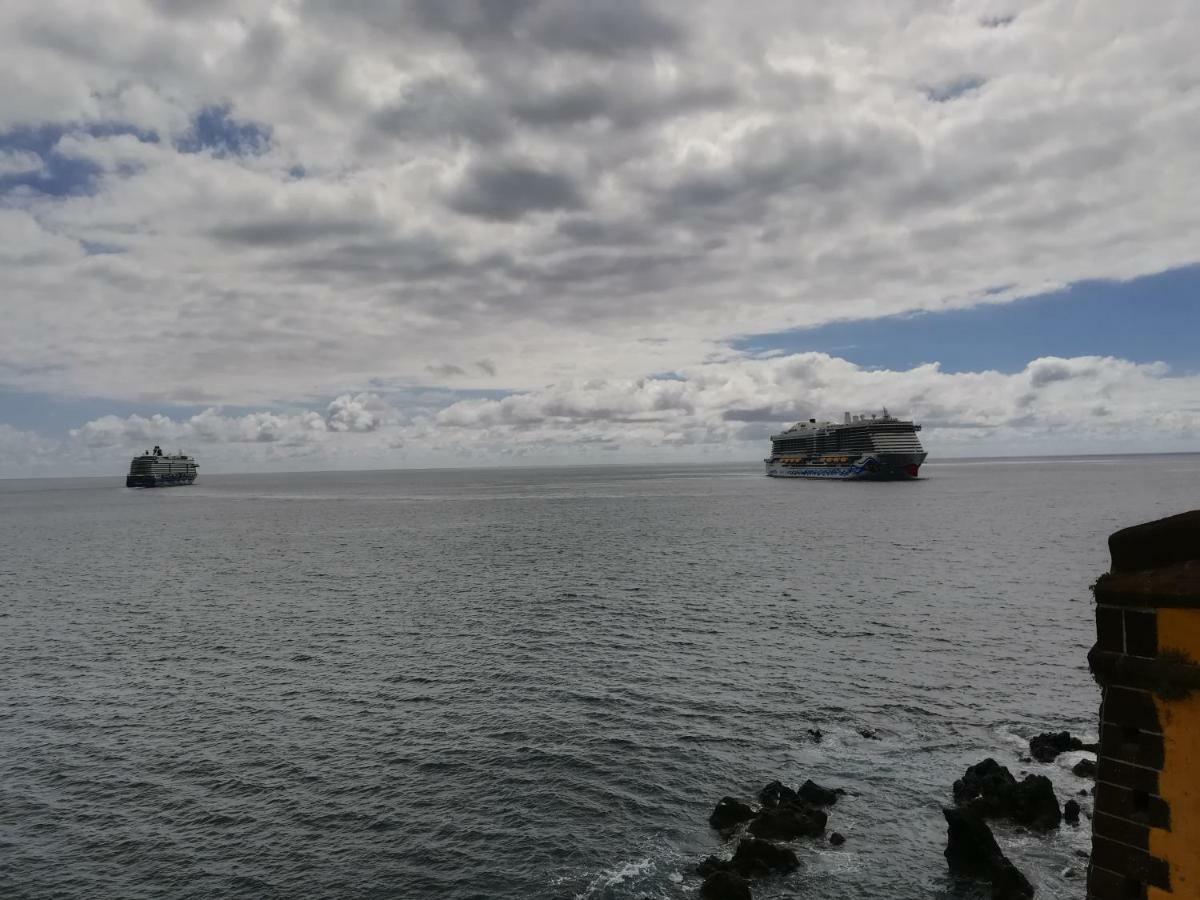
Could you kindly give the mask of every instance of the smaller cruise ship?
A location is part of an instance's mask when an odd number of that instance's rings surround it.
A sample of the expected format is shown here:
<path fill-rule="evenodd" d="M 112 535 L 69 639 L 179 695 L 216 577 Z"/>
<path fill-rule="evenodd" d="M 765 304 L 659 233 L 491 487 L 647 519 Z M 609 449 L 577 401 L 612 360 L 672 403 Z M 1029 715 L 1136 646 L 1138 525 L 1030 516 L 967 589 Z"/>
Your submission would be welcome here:
<path fill-rule="evenodd" d="M 126 487 L 153 487 L 192 484 L 197 476 L 198 466 L 194 458 L 181 454 L 165 455 L 160 447 L 156 445 L 152 450 L 133 458 L 126 481 Z"/>
<path fill-rule="evenodd" d="M 843 480 L 914 480 L 927 456 L 916 434 L 922 426 L 890 416 L 885 407 L 880 415 L 853 415 L 846 411 L 843 423 L 822 422 L 812 419 L 794 425 L 785 431 L 771 436 L 772 445 L 771 456 L 765 459 L 766 475 L 773 477 L 821 478 Z"/>

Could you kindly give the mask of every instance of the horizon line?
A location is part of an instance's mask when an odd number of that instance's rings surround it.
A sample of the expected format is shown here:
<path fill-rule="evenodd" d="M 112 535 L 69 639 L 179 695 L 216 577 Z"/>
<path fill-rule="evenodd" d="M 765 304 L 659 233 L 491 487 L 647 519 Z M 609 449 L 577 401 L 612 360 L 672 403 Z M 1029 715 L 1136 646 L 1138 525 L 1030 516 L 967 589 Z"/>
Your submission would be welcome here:
<path fill-rule="evenodd" d="M 599 462 L 583 464 L 543 463 L 437 466 L 420 466 L 393 468 L 326 469 L 290 469 L 243 471 L 224 471 L 212 473 L 221 476 L 266 475 L 343 474 L 375 472 L 484 471 L 539 469 L 650 468 L 676 468 L 710 466 L 747 466 L 760 464 L 761 460 L 713 462 L 694 461 L 682 462 Z M 923 466 L 944 463 L 1056 460 L 1092 460 L 1133 457 L 1180 457 L 1200 455 L 1200 449 L 1189 451 L 1140 451 L 1117 453 L 1079 453 L 979 456 L 935 457 L 926 460 Z M 66 475 L 0 476 L 0 481 L 64 480 L 105 479 L 124 476 L 102 474 L 98 475 Z"/>

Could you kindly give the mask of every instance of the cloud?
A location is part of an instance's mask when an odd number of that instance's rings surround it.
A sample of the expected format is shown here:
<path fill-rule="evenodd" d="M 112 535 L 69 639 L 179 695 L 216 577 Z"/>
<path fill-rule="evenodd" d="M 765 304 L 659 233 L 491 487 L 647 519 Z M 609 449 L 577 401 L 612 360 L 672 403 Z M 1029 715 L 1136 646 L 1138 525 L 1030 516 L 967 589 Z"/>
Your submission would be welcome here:
<path fill-rule="evenodd" d="M 19 175 L 28 175 L 41 172 L 44 164 L 40 156 L 33 152 L 29 151 L 8 149 L 10 150 L 0 150 L 0 177 Z"/>
<path fill-rule="evenodd" d="M 602 56 L 616 56 L 676 46 L 684 39 L 681 21 L 664 18 L 638 0 L 610 0 L 606 3 L 594 3 L 587 0 L 568 0 L 568 2 L 549 4 L 548 13 L 538 25 L 537 34 L 545 46 L 566 48 L 574 51 Z"/>
<path fill-rule="evenodd" d="M 964 75 L 953 79 L 943 84 L 927 88 L 926 93 L 930 100 L 941 103 L 957 99 L 971 92 L 976 91 L 986 84 L 986 79 L 976 76 Z"/>
<path fill-rule="evenodd" d="M 44 437 L 36 432 L 19 429 L 4 423 L 0 423 L 0 477 L 7 475 L 33 477 L 31 476 L 56 474 L 56 469 L 61 466 L 63 461 L 60 443 Z"/>
<path fill-rule="evenodd" d="M 503 397 L 341 395 L 321 409 L 265 410 L 230 416 L 213 407 L 184 419 L 161 415 L 103 416 L 84 423 L 59 441 L 0 425 L 0 475 L 32 474 L 57 464 L 61 470 L 94 473 L 119 469 L 130 455 L 155 444 L 193 451 L 211 471 L 255 468 L 477 464 L 515 458 L 527 462 L 585 462 L 620 449 L 623 459 L 655 459 L 678 462 L 708 458 L 749 461 L 758 459 L 771 432 L 808 417 L 840 421 L 843 411 L 874 412 L 882 407 L 923 424 L 922 440 L 934 457 L 1059 452 L 1090 453 L 1195 448 L 1200 435 L 1200 375 L 1173 375 L 1161 364 L 1140 364 L 1109 357 L 1041 358 L 1017 372 L 943 372 L 935 363 L 897 371 L 868 369 L 826 354 L 806 353 L 757 358 L 741 357 L 688 367 L 670 377 L 574 381 Z"/>
<path fill-rule="evenodd" d="M 0 389 L 170 404 L 323 411 L 328 398 L 373 391 L 378 384 L 534 393 L 551 385 L 622 382 L 732 356 L 735 338 L 835 321 L 1008 302 L 1084 279 L 1125 279 L 1199 262 L 1200 188 L 1195 177 L 1198 6 L 1186 0 L 1164 0 L 1148 18 L 1119 0 L 1092 3 L 1085 23 L 1069 0 L 804 4 L 481 0 L 262 0 L 85 5 L 61 0 L 18 0 L 0 6 L 0 224 L 5 327 L 0 330 Z M 265 420 L 249 432 L 269 438 L 288 431 Z M 707 427 L 716 435 L 736 422 L 718 415 Z M 601 402 L 613 416 L 648 413 Z M 763 409 L 753 396 L 726 411 Z"/>
<path fill-rule="evenodd" d="M 329 404 L 325 419 L 326 425 L 330 430 L 340 432 L 369 432 L 377 430 L 395 413 L 383 398 L 373 393 L 361 393 L 353 396 L 348 394 L 340 396 Z"/>
<path fill-rule="evenodd" d="M 514 221 L 530 212 L 577 209 L 584 204 L 578 188 L 572 180 L 565 175 L 521 164 L 498 165 L 484 164 L 470 170 L 450 196 L 450 206 L 459 212 L 497 221 Z"/>

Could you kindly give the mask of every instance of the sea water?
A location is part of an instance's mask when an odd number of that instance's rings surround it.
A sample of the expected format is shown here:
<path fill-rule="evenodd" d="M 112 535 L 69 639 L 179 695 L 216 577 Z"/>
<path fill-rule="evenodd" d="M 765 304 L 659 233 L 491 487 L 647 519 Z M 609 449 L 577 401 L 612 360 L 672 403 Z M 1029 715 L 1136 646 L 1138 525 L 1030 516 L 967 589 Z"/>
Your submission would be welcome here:
<path fill-rule="evenodd" d="M 820 839 L 795 843 L 803 869 L 755 885 L 755 897 L 908 898 L 987 896 L 946 873 L 944 806 L 966 766 L 991 755 L 1013 770 L 1049 774 L 1062 802 L 1092 786 L 1069 771 L 1079 752 L 1046 764 L 1020 762 L 1032 733 L 1061 728 L 1094 739 L 1099 695 L 1085 662 L 1095 632 L 1089 584 L 1108 567 L 1106 536 L 1120 527 L 1200 506 L 1200 456 L 929 462 L 916 483 L 842 483 L 764 478 L 756 466 L 613 467 L 216 476 L 204 473 L 193 487 L 128 491 L 120 473 L 109 479 L 0 482 L 0 895 L 9 898 L 694 898 L 697 861 L 729 850 L 705 820 L 724 794 L 750 800 L 771 779 L 846 788 L 828 823 L 848 839 L 839 849 Z M 996 824 L 999 843 L 1046 897 L 1082 898 L 1088 818 L 1043 836 Z"/>

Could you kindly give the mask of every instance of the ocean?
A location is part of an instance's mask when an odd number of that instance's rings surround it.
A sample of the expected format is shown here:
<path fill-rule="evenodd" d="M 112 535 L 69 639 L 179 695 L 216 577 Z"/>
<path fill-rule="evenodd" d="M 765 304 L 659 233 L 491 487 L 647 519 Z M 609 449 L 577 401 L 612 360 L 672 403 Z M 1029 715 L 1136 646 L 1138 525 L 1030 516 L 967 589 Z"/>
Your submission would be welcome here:
<path fill-rule="evenodd" d="M 1095 633 L 1089 585 L 1108 567 L 1106 536 L 1117 528 L 1200 506 L 1200 455 L 930 462 L 919 482 L 871 484 L 765 479 L 757 466 L 603 467 L 202 476 L 193 487 L 129 491 L 122 478 L 0 482 L 0 896 L 7 898 L 695 898 L 697 861 L 730 850 L 706 822 L 722 795 L 749 800 L 770 780 L 845 788 L 828 822 L 847 842 L 798 841 L 801 871 L 755 884 L 755 898 L 984 898 L 987 893 L 947 875 L 942 808 L 965 767 L 990 755 L 1014 770 L 1049 774 L 1062 802 L 1092 785 L 1069 771 L 1079 752 L 1046 764 L 1019 762 L 1031 734 L 1060 728 L 1095 739 L 1099 694 L 1085 661 Z M 1088 819 L 1044 837 L 997 824 L 1000 845 L 1047 898 L 1083 898 Z"/>

